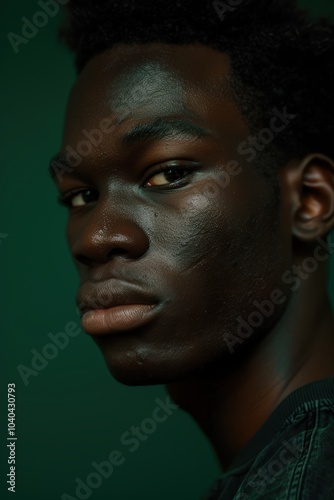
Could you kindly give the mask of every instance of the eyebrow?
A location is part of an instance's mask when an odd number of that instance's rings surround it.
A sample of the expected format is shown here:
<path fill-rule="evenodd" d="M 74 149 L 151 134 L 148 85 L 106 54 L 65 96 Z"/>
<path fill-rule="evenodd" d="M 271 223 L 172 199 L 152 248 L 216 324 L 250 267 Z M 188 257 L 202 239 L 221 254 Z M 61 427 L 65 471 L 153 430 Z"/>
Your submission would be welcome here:
<path fill-rule="evenodd" d="M 174 138 L 187 139 L 199 139 L 210 136 L 213 137 L 213 134 L 208 130 L 199 125 L 188 120 L 180 119 L 174 119 L 170 120 L 159 118 L 152 122 L 137 125 L 123 136 L 122 141 L 123 146 L 132 146 L 152 140 L 157 140 Z"/>
<path fill-rule="evenodd" d="M 214 138 L 214 134 L 207 129 L 191 121 L 183 119 L 172 119 L 158 118 L 151 122 L 136 125 L 129 131 L 125 133 L 121 140 L 123 147 L 127 147 L 134 146 L 146 143 L 150 141 L 168 139 L 201 139 L 209 137 Z M 76 168 L 70 164 L 70 163 L 65 155 L 58 154 L 51 159 L 49 166 L 49 173 L 53 179 L 57 176 L 55 167 L 69 173 Z"/>

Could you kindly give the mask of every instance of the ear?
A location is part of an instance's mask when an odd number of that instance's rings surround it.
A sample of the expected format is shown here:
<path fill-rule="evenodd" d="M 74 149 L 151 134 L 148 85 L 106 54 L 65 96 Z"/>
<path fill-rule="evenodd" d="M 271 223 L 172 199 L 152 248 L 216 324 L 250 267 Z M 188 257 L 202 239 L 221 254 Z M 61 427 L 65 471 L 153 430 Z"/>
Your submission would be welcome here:
<path fill-rule="evenodd" d="M 288 191 L 292 209 L 292 231 L 294 236 L 302 241 L 309 242 L 320 236 L 326 235 L 334 226 L 334 162 L 327 156 L 320 154 L 312 154 L 306 157 L 299 163 L 290 163 L 283 171 L 284 183 Z"/>

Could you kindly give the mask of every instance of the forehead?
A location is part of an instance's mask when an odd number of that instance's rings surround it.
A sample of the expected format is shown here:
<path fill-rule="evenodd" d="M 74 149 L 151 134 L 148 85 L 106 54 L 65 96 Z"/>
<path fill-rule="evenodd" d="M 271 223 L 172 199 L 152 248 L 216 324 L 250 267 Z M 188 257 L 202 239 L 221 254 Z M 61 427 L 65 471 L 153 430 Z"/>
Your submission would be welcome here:
<path fill-rule="evenodd" d="M 230 127 L 242 128 L 246 132 L 248 128 L 233 99 L 230 85 L 231 73 L 228 55 L 200 44 L 188 45 L 180 45 L 153 43 L 127 45 L 119 44 L 92 58 L 87 64 L 79 76 L 71 92 L 67 110 L 64 134 L 67 142 L 75 139 L 76 129 L 92 129 L 103 119 L 121 120 L 124 116 L 138 122 L 157 117 L 175 117 L 188 116 L 201 125 L 211 128 L 228 121 Z"/>

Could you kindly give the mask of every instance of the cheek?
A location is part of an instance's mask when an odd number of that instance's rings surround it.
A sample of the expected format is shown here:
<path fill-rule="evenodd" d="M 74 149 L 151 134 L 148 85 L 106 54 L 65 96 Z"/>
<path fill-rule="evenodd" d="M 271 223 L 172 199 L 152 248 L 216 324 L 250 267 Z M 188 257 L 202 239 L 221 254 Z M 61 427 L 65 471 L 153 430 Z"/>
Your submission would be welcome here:
<path fill-rule="evenodd" d="M 201 259 L 214 250 L 213 245 L 217 246 L 217 234 L 221 239 L 223 235 L 224 215 L 220 210 L 222 189 L 216 182 L 207 181 L 197 182 L 195 186 L 190 189 L 178 190 L 168 195 L 168 199 L 161 209 L 159 215 L 150 229 L 150 235 L 152 239 L 152 247 L 159 255 L 166 255 L 177 272 L 185 272 L 187 268 L 195 265 Z"/>
<path fill-rule="evenodd" d="M 279 224 L 279 207 L 271 201 L 269 195 L 264 195 L 262 201 L 259 196 L 250 195 L 242 197 L 242 202 L 229 190 L 224 190 L 214 180 L 196 184 L 196 188 L 185 192 L 175 211 L 175 215 L 165 226 L 164 242 L 160 242 L 164 253 L 169 256 L 170 272 L 170 281 L 168 286 L 179 300 L 180 307 L 190 313 L 198 322 L 209 321 L 212 327 L 216 322 L 221 328 L 234 328 L 239 314 L 247 314 L 254 309 L 254 300 L 266 300 L 281 283 L 281 276 L 289 264 L 289 255 L 284 255 L 281 243 L 282 236 Z M 164 275 L 168 280 L 168 272 Z M 203 309 L 208 313 L 203 315 Z"/>
<path fill-rule="evenodd" d="M 215 178 L 201 182 L 197 182 L 194 187 L 169 196 L 168 201 L 153 225 L 150 229 L 153 245 L 162 254 L 166 253 L 173 262 L 177 270 L 181 272 L 198 263 L 199 259 L 207 263 L 207 272 L 213 266 L 216 274 L 219 270 L 236 270 L 238 265 L 246 265 L 245 271 L 258 263 L 260 268 L 281 258 L 280 241 L 281 237 L 278 223 L 279 209 L 272 201 L 268 202 L 269 195 L 263 196 L 262 202 L 258 195 L 249 193 L 244 197 L 241 190 L 224 189 Z"/>

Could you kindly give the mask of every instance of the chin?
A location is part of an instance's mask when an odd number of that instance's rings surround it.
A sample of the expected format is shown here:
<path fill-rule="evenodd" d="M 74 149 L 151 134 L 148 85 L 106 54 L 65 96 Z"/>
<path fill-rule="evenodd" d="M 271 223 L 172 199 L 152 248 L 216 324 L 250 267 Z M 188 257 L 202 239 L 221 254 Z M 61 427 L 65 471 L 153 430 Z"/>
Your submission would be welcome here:
<path fill-rule="evenodd" d="M 137 353 L 127 351 L 122 353 L 112 353 L 112 355 L 103 353 L 104 360 L 111 375 L 119 382 L 128 386 L 135 386 L 158 385 L 176 382 L 186 377 L 185 369 L 179 370 L 176 365 L 175 359 L 170 359 L 158 357 L 153 355 L 144 359 L 141 355 L 140 358 Z M 184 367 L 184 363 L 180 364 Z"/>
<path fill-rule="evenodd" d="M 134 363 L 123 364 L 112 363 L 105 359 L 109 373 L 113 376 L 114 379 L 123 384 L 129 386 L 135 386 L 158 385 L 165 384 L 178 380 L 174 373 L 163 373 L 163 371 L 150 366 L 145 366 L 145 362 L 141 365 Z"/>
<path fill-rule="evenodd" d="M 164 344 L 160 344 L 149 342 L 145 342 L 135 335 L 104 337 L 94 338 L 95 341 L 99 348 L 109 372 L 118 382 L 129 386 L 164 385 L 177 382 L 181 382 L 194 376 L 201 375 L 208 370 L 209 366 L 212 362 L 211 358 L 207 356 L 203 360 L 203 349 L 190 349 L 188 345 L 177 348 Z"/>

